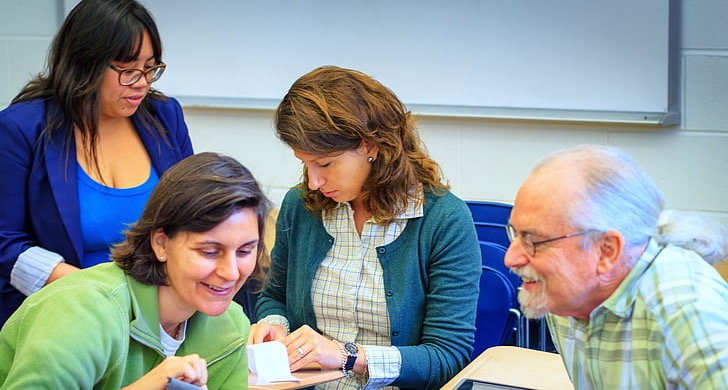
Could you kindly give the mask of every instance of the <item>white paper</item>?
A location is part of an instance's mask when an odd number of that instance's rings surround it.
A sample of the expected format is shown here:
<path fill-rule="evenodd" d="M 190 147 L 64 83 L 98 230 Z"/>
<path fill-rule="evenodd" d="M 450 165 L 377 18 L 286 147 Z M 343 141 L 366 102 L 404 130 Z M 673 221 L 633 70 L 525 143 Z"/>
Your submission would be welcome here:
<path fill-rule="evenodd" d="M 263 384 L 272 382 L 293 381 L 301 381 L 291 374 L 286 348 L 283 344 L 277 341 L 271 341 L 258 344 L 248 345 L 247 349 L 249 365 L 249 371 L 257 375 L 257 384 Z"/>

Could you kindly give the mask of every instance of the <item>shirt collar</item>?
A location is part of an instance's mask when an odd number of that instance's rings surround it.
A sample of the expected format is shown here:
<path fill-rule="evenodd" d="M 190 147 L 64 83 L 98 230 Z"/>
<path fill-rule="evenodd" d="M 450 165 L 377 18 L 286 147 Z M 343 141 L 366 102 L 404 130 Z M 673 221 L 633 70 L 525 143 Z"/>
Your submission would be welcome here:
<path fill-rule="evenodd" d="M 659 254 L 662 248 L 654 239 L 650 239 L 647 247 L 633 268 L 619 286 L 605 302 L 592 312 L 592 316 L 601 311 L 602 307 L 620 317 L 628 317 L 631 315 L 638 293 L 638 289 L 640 281 L 645 275 L 644 273 Z"/>
<path fill-rule="evenodd" d="M 415 190 L 411 190 L 410 193 L 416 192 L 415 196 L 408 198 L 407 207 L 403 212 L 395 216 L 394 220 L 404 220 L 417 218 L 424 216 L 424 193 L 421 187 Z M 352 208 L 348 202 L 339 202 L 331 211 L 330 213 L 327 213 L 329 218 L 333 218 L 339 210 L 339 209 L 343 207 L 350 209 Z"/>
<path fill-rule="evenodd" d="M 404 212 L 398 215 L 395 219 L 411 219 L 421 217 L 424 215 L 423 211 L 424 199 L 424 195 L 422 189 L 420 189 L 411 191 L 413 192 L 416 191 L 415 197 L 408 198 L 408 202 L 407 207 Z"/>

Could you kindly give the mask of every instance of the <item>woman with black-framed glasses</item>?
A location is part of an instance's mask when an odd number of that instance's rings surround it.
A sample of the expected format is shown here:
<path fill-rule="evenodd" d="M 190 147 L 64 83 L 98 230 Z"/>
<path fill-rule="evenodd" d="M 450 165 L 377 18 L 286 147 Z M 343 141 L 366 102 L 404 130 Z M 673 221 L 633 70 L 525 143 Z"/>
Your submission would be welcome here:
<path fill-rule="evenodd" d="M 166 66 L 162 61 L 162 47 L 159 32 L 151 14 L 136 0 L 82 0 L 68 15 L 52 43 L 45 72 L 27 83 L 7 108 L 0 113 L 0 143 L 7 152 L 0 153 L 0 179 L 5 184 L 0 191 L 0 292 L 0 326 L 26 297 L 47 284 L 69 273 L 109 260 L 109 246 L 123 239 L 122 232 L 128 224 L 137 220 L 153 188 L 164 171 L 193 152 L 191 142 L 179 103 L 151 87 L 162 75 Z"/>

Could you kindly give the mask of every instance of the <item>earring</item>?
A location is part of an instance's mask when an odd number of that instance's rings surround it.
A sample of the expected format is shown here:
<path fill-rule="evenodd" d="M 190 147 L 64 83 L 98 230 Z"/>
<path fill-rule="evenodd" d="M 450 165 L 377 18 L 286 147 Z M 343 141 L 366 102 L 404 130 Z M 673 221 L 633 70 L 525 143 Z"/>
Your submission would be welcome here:
<path fill-rule="evenodd" d="M 369 164 L 370 163 L 371 164 L 374 160 L 375 159 L 371 156 L 369 156 L 367 160 Z"/>
<path fill-rule="evenodd" d="M 159 261 L 164 262 L 165 258 L 164 256 L 160 256 L 159 259 Z"/>

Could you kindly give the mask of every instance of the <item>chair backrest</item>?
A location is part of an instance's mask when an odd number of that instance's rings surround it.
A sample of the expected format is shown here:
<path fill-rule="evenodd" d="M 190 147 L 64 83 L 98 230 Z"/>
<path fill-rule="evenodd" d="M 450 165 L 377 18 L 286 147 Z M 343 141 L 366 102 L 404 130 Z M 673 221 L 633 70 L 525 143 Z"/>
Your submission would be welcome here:
<path fill-rule="evenodd" d="M 508 223 L 512 207 L 512 204 L 490 201 L 483 201 L 465 200 L 473 216 L 473 220 L 476 222 L 489 222 L 504 225 Z"/>
<path fill-rule="evenodd" d="M 510 243 L 508 239 L 505 227 L 509 220 L 512 207 L 512 205 L 507 203 L 487 201 L 465 201 L 471 211 L 479 241 L 483 241 L 492 242 L 507 247 Z"/>
<path fill-rule="evenodd" d="M 505 227 L 509 221 L 513 205 L 508 203 L 489 201 L 481 201 L 467 200 L 465 201 L 471 212 L 480 246 L 483 265 L 501 272 L 501 277 L 508 281 L 514 292 L 514 296 L 511 311 L 518 319 L 516 325 L 517 338 L 516 342 L 517 346 L 530 347 L 529 329 L 532 322 L 539 326 L 538 337 L 543 351 L 550 338 L 545 325 L 545 320 L 535 321 L 529 321 L 523 316 L 524 323 L 521 323 L 520 308 L 516 298 L 516 294 L 522 282 L 520 278 L 505 267 L 504 262 L 505 252 L 510 244 Z M 479 348 L 476 335 L 476 353 Z M 491 342 L 485 341 L 486 345 Z"/>
<path fill-rule="evenodd" d="M 475 339 L 473 357 L 477 356 L 486 349 L 493 346 L 507 344 L 513 336 L 519 320 L 519 312 L 515 310 L 516 302 L 515 292 L 510 283 L 501 272 L 491 267 L 483 266 L 480 282 L 480 292 L 477 306 Z"/>
<path fill-rule="evenodd" d="M 510 245 L 510 241 L 508 238 L 505 225 L 483 222 L 475 222 L 474 224 L 478 240 L 482 242 L 489 242 L 494 243 L 506 248 Z"/>
<path fill-rule="evenodd" d="M 510 270 L 505 264 L 504 260 L 507 248 L 496 243 L 490 242 L 479 241 L 480 249 L 481 251 L 482 265 L 488 266 L 502 273 L 511 284 L 514 290 L 517 291 L 522 282 L 521 278 Z"/>

